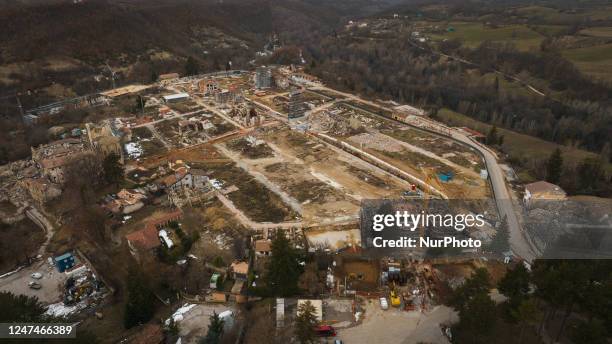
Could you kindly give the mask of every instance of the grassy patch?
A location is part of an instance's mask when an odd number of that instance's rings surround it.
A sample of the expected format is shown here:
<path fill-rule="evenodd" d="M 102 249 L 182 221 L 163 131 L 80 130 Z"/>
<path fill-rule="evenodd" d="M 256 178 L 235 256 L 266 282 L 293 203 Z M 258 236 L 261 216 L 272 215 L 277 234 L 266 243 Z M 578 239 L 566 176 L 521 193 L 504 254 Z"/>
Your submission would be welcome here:
<path fill-rule="evenodd" d="M 537 25 L 532 27 L 534 31 L 535 31 L 547 36 L 553 36 L 567 30 L 568 27 L 564 25 Z"/>
<path fill-rule="evenodd" d="M 144 126 L 142 127 L 137 127 L 132 129 L 132 134 L 137 137 L 141 139 L 148 138 L 152 138 L 152 134 L 148 127 Z"/>
<path fill-rule="evenodd" d="M 582 48 L 572 49 L 563 51 L 563 56 L 573 61 L 578 62 L 599 62 L 607 60 L 612 60 L 612 43 L 608 44 Z"/>
<path fill-rule="evenodd" d="M 612 27 L 593 27 L 591 28 L 585 29 L 580 31 L 580 34 L 588 36 L 597 37 L 608 38 L 612 38 Z"/>
<path fill-rule="evenodd" d="M 475 47 L 479 45 L 484 41 L 505 42 L 514 43 L 519 50 L 531 50 L 538 47 L 544 38 L 542 35 L 524 25 L 511 25 L 496 27 L 489 27 L 477 22 L 451 22 L 447 25 L 447 29 L 452 30 L 440 35 L 434 35 L 434 38 L 443 39 L 461 39 L 467 47 Z"/>
<path fill-rule="evenodd" d="M 295 219 L 297 215 L 293 210 L 284 203 L 280 197 L 272 192 L 246 172 L 232 164 L 225 164 L 221 165 L 212 165 L 205 168 L 212 171 L 212 177 L 219 179 L 228 186 L 233 184 L 237 186 L 238 190 L 227 195 L 237 207 L 247 215 L 251 220 L 259 222 L 281 222 Z"/>
<path fill-rule="evenodd" d="M 156 138 L 145 141 L 140 141 L 143 151 L 143 155 L 144 157 L 157 155 L 160 154 L 167 152 L 167 150 L 163 144 L 162 142 L 157 139 L 154 139 Z"/>
<path fill-rule="evenodd" d="M 612 43 L 596 46 L 564 50 L 562 53 L 563 56 L 574 63 L 583 73 L 599 78 L 608 80 L 612 80 Z"/>
<path fill-rule="evenodd" d="M 512 156 L 516 156 L 531 159 L 545 159 L 558 147 L 562 150 L 565 161 L 573 164 L 578 163 L 587 157 L 596 157 L 597 155 L 587 151 L 560 145 L 531 136 L 522 134 L 509 130 L 498 128 L 498 133 L 504 136 L 504 141 L 503 148 Z M 475 120 L 465 115 L 447 109 L 443 109 L 437 114 L 441 121 L 453 126 L 465 126 L 481 132 L 486 133 L 490 130 L 491 125 Z M 608 164 L 608 170 L 612 171 L 612 164 Z"/>

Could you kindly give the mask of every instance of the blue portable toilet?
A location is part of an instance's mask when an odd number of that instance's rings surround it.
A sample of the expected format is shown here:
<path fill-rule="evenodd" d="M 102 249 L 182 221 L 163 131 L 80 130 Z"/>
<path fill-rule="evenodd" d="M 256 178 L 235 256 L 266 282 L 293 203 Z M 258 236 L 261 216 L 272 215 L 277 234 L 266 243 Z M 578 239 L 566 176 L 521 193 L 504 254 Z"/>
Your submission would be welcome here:
<path fill-rule="evenodd" d="M 54 258 L 55 265 L 59 272 L 63 272 L 73 267 L 74 267 L 75 263 L 76 263 L 75 258 L 71 252 L 68 252 L 64 254 Z"/>
<path fill-rule="evenodd" d="M 444 173 L 439 173 L 438 176 L 439 180 L 443 182 L 448 182 L 452 180 L 453 178 L 453 173 L 451 172 L 442 172 Z"/>

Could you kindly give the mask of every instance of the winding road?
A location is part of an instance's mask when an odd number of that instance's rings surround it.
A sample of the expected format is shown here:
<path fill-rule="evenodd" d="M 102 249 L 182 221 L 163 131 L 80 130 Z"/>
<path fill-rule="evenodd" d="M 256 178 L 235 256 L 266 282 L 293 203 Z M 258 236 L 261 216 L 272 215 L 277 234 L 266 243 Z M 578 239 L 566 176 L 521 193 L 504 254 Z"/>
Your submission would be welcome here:
<path fill-rule="evenodd" d="M 500 217 L 506 217 L 508 224 L 510 235 L 510 247 L 515 255 L 529 262 L 533 261 L 537 256 L 534 249 L 522 229 L 518 215 L 514 208 L 514 204 L 504 176 L 504 173 L 497 160 L 497 155 L 494 151 L 482 144 L 474 140 L 461 131 L 447 126 L 441 123 L 430 120 L 426 120 L 427 124 L 421 125 L 402 122 L 407 125 L 420 129 L 424 129 L 464 144 L 474 149 L 481 154 L 484 159 L 488 173 L 496 204 Z M 314 90 L 323 90 L 335 93 L 351 100 L 373 107 L 388 111 L 393 110 L 373 102 L 362 99 L 355 95 L 335 90 L 317 83 L 309 82 L 305 84 Z M 373 114 L 388 120 L 394 120 L 381 115 L 371 112 Z"/>

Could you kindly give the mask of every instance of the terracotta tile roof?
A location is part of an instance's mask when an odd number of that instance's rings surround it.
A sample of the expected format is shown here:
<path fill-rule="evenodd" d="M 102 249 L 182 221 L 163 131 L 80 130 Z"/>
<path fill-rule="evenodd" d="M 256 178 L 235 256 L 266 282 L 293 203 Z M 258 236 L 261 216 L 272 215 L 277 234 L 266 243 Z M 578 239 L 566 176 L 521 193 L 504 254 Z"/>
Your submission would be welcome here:
<path fill-rule="evenodd" d="M 187 169 L 183 167 L 182 167 L 178 169 L 173 173 L 163 178 L 162 177 L 161 183 L 166 186 L 170 186 L 173 185 L 182 179 L 187 173 Z"/>
<path fill-rule="evenodd" d="M 155 226 L 147 226 L 143 229 L 126 235 L 126 239 L 139 249 L 150 250 L 159 247 L 161 243 L 158 236 L 158 232 Z"/>
<path fill-rule="evenodd" d="M 171 221 L 178 220 L 182 215 L 182 211 L 179 209 L 175 209 L 174 211 L 167 213 L 148 222 L 147 221 L 146 227 L 158 228 L 156 227 L 159 225 L 163 225 Z"/>
<path fill-rule="evenodd" d="M 255 243 L 255 251 L 258 252 L 267 252 L 271 251 L 271 240 L 257 240 Z"/>
<path fill-rule="evenodd" d="M 235 273 L 242 274 L 246 275 L 248 273 L 249 267 L 248 263 L 244 262 L 233 262 L 230 267 L 231 267 L 231 270 Z"/>
<path fill-rule="evenodd" d="M 481 138 L 485 138 L 487 136 L 475 130 L 471 129 L 467 127 L 461 127 L 460 129 L 465 132 L 472 136 Z"/>

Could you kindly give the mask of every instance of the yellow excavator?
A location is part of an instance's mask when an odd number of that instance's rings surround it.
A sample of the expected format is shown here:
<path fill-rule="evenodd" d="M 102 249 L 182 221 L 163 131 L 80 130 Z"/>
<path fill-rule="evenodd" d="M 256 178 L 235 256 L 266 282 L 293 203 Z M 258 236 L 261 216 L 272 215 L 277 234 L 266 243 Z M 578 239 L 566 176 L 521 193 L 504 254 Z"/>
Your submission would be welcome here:
<path fill-rule="evenodd" d="M 393 285 L 390 294 L 390 301 L 392 306 L 395 307 L 400 307 L 401 303 L 401 300 L 396 290 L 395 282 L 393 282 Z"/>

